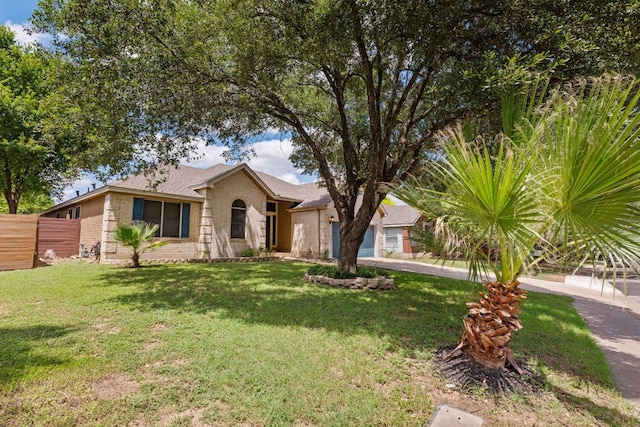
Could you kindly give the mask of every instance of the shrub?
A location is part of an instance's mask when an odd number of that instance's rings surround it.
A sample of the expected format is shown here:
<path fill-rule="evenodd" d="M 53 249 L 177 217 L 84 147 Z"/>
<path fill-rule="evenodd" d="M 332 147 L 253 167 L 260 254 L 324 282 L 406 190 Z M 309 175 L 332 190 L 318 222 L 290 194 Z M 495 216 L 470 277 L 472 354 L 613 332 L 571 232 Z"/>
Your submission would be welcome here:
<path fill-rule="evenodd" d="M 372 278 L 383 276 L 388 278 L 389 274 L 387 271 L 379 268 L 366 266 L 358 267 L 355 274 L 347 271 L 341 271 L 335 266 L 317 264 L 310 266 L 306 274 L 313 275 L 319 275 L 336 279 L 346 279 L 359 277 Z"/>
<path fill-rule="evenodd" d="M 270 254 L 270 251 L 261 246 L 257 248 L 253 248 L 249 247 L 245 249 L 241 252 L 240 257 L 256 257 L 265 256 Z"/>
<path fill-rule="evenodd" d="M 124 246 L 131 248 L 133 252 L 131 258 L 134 268 L 140 267 L 140 255 L 147 250 L 151 251 L 167 244 L 167 241 L 162 240 L 151 243 L 148 242 L 154 237 L 159 225 L 153 224 L 133 223 L 131 224 L 119 224 L 114 233 L 115 240 L 120 242 Z"/>
<path fill-rule="evenodd" d="M 257 251 L 250 247 L 248 247 L 241 252 L 240 257 L 252 257 L 257 256 L 256 252 Z"/>

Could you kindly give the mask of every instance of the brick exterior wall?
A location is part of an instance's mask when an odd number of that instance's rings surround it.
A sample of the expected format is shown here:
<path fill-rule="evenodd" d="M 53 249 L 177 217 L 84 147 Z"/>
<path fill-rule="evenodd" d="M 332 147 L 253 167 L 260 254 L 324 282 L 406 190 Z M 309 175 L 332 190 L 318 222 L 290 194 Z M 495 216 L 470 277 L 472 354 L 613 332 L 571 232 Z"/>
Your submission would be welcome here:
<path fill-rule="evenodd" d="M 291 254 L 297 257 L 320 258 L 324 250 L 331 251 L 331 230 L 329 222 L 330 215 L 327 215 L 327 209 L 321 210 L 312 210 L 297 212 L 294 211 L 291 215 L 292 223 L 292 237 Z"/>
<path fill-rule="evenodd" d="M 202 214 L 203 221 L 200 227 L 199 246 L 202 258 L 238 257 L 245 248 L 254 248 L 265 247 L 265 231 L 266 195 L 249 176 L 248 174 L 242 171 L 215 183 L 212 188 L 207 188 L 205 192 L 206 198 L 202 208 Z M 246 206 L 246 218 L 245 239 L 230 239 L 232 203 L 237 199 L 242 200 Z"/>
<path fill-rule="evenodd" d="M 403 252 L 405 253 L 409 253 L 413 252 L 411 244 L 411 231 L 410 227 L 404 227 L 402 231 L 403 248 Z"/>
<path fill-rule="evenodd" d="M 104 201 L 104 196 L 101 196 L 94 199 L 88 200 L 81 205 L 80 243 L 85 243 L 85 248 L 88 250 L 96 243 L 100 240 L 102 232 L 102 225 Z"/>
<path fill-rule="evenodd" d="M 105 196 L 103 213 L 101 258 L 102 262 L 117 261 L 129 259 L 131 252 L 130 248 L 125 247 L 115 240 L 113 236 L 118 224 L 131 223 L 132 219 L 134 197 L 141 197 L 129 194 L 117 193 L 109 193 Z M 147 251 L 141 256 L 141 260 L 166 259 L 187 259 L 198 258 L 198 241 L 200 222 L 201 203 L 190 201 L 191 206 L 190 213 L 190 232 L 188 238 L 160 238 L 154 240 L 165 240 L 170 242 L 154 251 Z M 167 201 L 176 204 L 176 200 L 154 197 L 144 196 L 145 200 Z"/>

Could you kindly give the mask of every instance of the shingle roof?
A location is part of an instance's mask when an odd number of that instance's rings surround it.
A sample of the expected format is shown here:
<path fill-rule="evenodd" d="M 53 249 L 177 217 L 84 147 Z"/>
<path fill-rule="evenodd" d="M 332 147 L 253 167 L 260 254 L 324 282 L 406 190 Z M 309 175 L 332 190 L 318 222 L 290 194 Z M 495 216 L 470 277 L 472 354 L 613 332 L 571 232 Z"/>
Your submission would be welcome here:
<path fill-rule="evenodd" d="M 150 191 L 178 196 L 197 197 L 202 197 L 195 189 L 220 176 L 231 171 L 236 168 L 241 169 L 246 165 L 231 166 L 224 164 L 218 164 L 206 169 L 202 169 L 184 165 L 170 166 L 165 166 L 146 174 L 132 175 L 124 179 L 107 184 L 111 187 L 143 191 Z M 296 185 L 277 178 L 264 172 L 254 171 L 255 175 L 277 196 L 275 197 L 309 204 L 305 207 L 324 206 L 331 201 L 326 190 L 321 188 L 315 183 Z"/>
<path fill-rule="evenodd" d="M 155 192 L 180 196 L 195 197 L 201 197 L 198 193 L 189 187 L 194 181 L 204 181 L 208 175 L 213 172 L 208 169 L 201 169 L 183 165 L 169 166 L 161 166 L 156 170 L 135 175 L 131 175 L 123 179 L 112 182 L 107 185 L 110 187 L 115 187 L 125 189 Z"/>
<path fill-rule="evenodd" d="M 280 199 L 296 202 L 303 207 L 320 207 L 325 206 L 332 201 L 326 190 L 313 183 L 297 185 L 289 183 L 263 172 L 254 171 L 244 164 L 232 166 L 224 164 L 217 164 L 206 169 L 198 168 L 180 164 L 175 166 L 169 165 L 159 166 L 157 170 L 128 176 L 127 178 L 114 181 L 104 186 L 56 205 L 42 212 L 44 214 L 59 208 L 76 203 L 80 200 L 91 198 L 109 191 L 115 191 L 126 192 L 130 191 L 147 192 L 153 192 L 176 197 L 186 197 L 194 199 L 203 199 L 202 195 L 195 190 L 217 179 L 223 179 L 225 174 L 235 173 L 234 169 L 238 171 L 243 170 L 252 175 L 257 184 L 264 188 L 270 195 Z"/>
<path fill-rule="evenodd" d="M 402 205 L 396 206 L 384 205 L 383 208 L 386 214 L 382 219 L 383 227 L 398 226 L 413 226 L 417 222 L 421 215 L 419 211 L 408 205 Z"/>
<path fill-rule="evenodd" d="M 299 201 L 314 200 L 318 199 L 323 195 L 328 194 L 326 190 L 320 187 L 315 183 L 299 184 L 293 184 L 285 181 L 263 172 L 257 171 L 255 172 L 264 183 L 278 196 L 282 198 Z"/>

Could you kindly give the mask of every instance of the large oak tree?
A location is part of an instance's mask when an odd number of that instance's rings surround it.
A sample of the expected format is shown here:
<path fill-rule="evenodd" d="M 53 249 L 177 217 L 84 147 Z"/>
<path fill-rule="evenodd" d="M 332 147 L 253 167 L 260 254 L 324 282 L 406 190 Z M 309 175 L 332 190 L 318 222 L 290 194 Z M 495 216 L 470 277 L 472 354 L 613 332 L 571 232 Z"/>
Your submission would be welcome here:
<path fill-rule="evenodd" d="M 55 65 L 47 60 L 45 56 L 34 49 L 21 47 L 16 43 L 13 33 L 6 27 L 0 25 L 0 189 L 6 202 L 8 213 L 14 214 L 18 212 L 19 202 L 24 195 L 47 195 L 60 188 L 67 182 L 62 174 L 66 169 L 66 157 L 60 154 L 55 143 L 45 138 L 42 120 L 46 109 L 46 99 L 49 93 L 47 75 Z"/>
<path fill-rule="evenodd" d="M 16 42 L 12 30 L 0 25 L 0 188 L 4 201 L 0 205 L 0 210 L 13 214 L 27 212 L 37 212 L 51 205 L 51 197 L 62 195 L 62 189 L 84 169 L 95 169 L 95 165 L 90 162 L 90 155 L 83 155 L 87 148 L 102 140 L 97 137 L 95 121 L 86 118 L 96 116 L 90 111 L 85 112 L 74 100 L 63 78 L 65 61 L 37 45 L 21 46 Z"/>
<path fill-rule="evenodd" d="M 606 69 L 629 70 L 638 64 L 638 36 L 635 24 L 640 12 L 633 2 L 576 1 L 408 1 L 321 0 L 313 1 L 252 0 L 92 0 L 42 0 L 34 21 L 41 29 L 58 35 L 56 43 L 76 66 L 73 71 L 82 99 L 112 117 L 114 140 L 96 148 L 95 157 L 118 171 L 153 160 L 176 161 L 192 152 L 197 137 L 223 142 L 236 154 L 244 148 L 247 137 L 275 127 L 292 133 L 297 149 L 293 160 L 306 171 L 318 173 L 336 205 L 340 223 L 340 269 L 355 270 L 357 251 L 376 208 L 388 192 L 388 183 L 399 183 L 415 170 L 427 154 L 436 132 L 462 118 L 478 115 L 491 125 L 497 104 L 494 90 L 519 80 L 524 74 L 553 69 L 556 80 L 580 74 L 599 74 Z"/>

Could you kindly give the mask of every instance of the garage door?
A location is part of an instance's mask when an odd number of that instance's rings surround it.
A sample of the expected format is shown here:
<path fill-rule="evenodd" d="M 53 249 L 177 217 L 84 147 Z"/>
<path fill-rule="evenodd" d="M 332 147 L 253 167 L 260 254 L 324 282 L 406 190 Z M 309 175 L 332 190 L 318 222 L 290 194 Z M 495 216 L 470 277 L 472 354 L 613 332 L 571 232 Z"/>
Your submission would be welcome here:
<path fill-rule="evenodd" d="M 358 257 L 374 257 L 374 244 L 375 240 L 374 227 L 370 225 L 367 230 L 363 241 L 359 249 L 358 253 Z M 335 222 L 332 225 L 332 257 L 338 259 L 340 244 L 340 238 L 339 223 Z"/>

